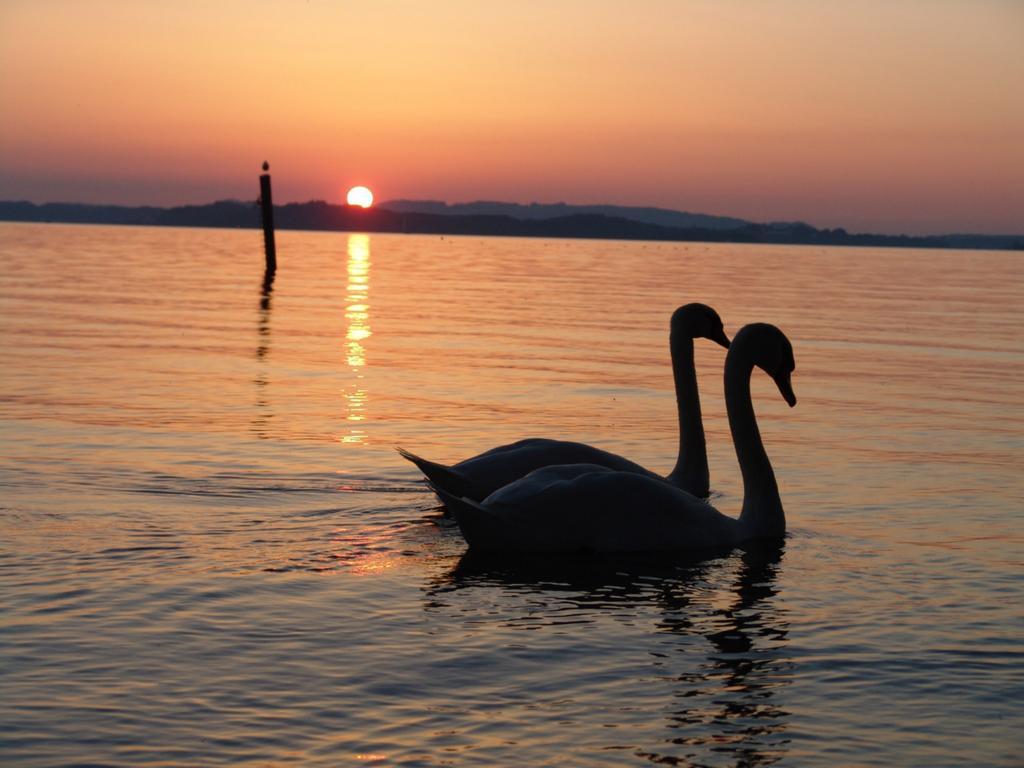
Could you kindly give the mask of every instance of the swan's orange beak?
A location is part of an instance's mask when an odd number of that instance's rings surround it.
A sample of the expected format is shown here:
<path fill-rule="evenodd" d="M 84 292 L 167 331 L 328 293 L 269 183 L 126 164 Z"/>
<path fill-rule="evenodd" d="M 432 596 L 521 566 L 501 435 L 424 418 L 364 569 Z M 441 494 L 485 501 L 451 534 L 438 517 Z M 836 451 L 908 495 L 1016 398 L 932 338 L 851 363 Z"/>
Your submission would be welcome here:
<path fill-rule="evenodd" d="M 729 350 L 730 344 L 730 340 L 726 335 L 723 328 L 718 328 L 710 333 L 708 338 Z"/>
<path fill-rule="evenodd" d="M 795 394 L 792 388 L 791 379 L 791 372 L 787 371 L 786 372 L 777 374 L 773 378 L 780 392 L 787 403 L 790 407 L 795 407 L 797 400 Z"/>

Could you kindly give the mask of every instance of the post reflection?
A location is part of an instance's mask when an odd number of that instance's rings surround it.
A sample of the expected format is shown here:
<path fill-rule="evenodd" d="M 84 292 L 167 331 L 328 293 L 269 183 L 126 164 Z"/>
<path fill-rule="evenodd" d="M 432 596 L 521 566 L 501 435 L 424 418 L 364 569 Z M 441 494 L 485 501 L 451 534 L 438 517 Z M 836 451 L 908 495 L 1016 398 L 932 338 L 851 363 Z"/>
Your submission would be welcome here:
<path fill-rule="evenodd" d="M 665 686 L 670 699 L 667 708 L 658 708 L 665 724 L 644 735 L 605 748 L 633 750 L 633 754 L 659 764 L 698 765 L 727 759 L 730 764 L 752 766 L 770 765 L 784 758 L 788 745 L 787 731 L 790 714 L 777 699 L 780 691 L 790 684 L 795 670 L 785 651 L 789 628 L 777 601 L 776 576 L 782 560 L 782 547 L 749 547 L 714 560 L 663 563 L 640 562 L 498 563 L 466 555 L 452 571 L 430 582 L 424 590 L 427 611 L 450 611 L 471 622 L 476 630 L 487 624 L 498 634 L 512 627 L 535 630 L 557 626 L 569 614 L 592 631 L 606 623 L 599 619 L 626 613 L 631 624 L 652 607 L 656 620 L 621 639 L 623 656 L 649 655 L 655 668 L 652 680 L 625 681 L 623 685 Z M 595 669 L 631 663 L 625 658 L 589 659 Z M 500 588 L 495 596 L 482 600 L 480 588 Z"/>
<path fill-rule="evenodd" d="M 259 306 L 258 331 L 259 342 L 256 351 L 256 358 L 262 360 L 269 350 L 270 334 L 270 319 L 271 303 L 275 274 L 275 270 L 266 268 L 261 286 Z"/>
<path fill-rule="evenodd" d="M 345 357 L 353 378 L 343 391 L 345 400 L 347 428 L 340 438 L 343 443 L 365 443 L 366 432 L 362 425 L 366 418 L 367 392 L 364 379 L 364 370 L 367 360 L 365 342 L 372 334 L 369 317 L 370 237 L 365 234 L 349 234 L 347 245 L 347 281 L 345 314 L 346 324 Z"/>
<path fill-rule="evenodd" d="M 258 339 L 255 356 L 258 361 L 264 361 L 269 352 L 271 338 L 270 321 L 275 269 L 266 268 L 264 274 L 260 290 L 259 309 L 257 327 Z M 269 402 L 265 391 L 268 384 L 267 369 L 261 365 L 254 380 L 256 387 L 256 409 L 251 424 L 252 431 L 259 439 L 267 439 L 269 423 L 273 416 L 269 410 Z"/>

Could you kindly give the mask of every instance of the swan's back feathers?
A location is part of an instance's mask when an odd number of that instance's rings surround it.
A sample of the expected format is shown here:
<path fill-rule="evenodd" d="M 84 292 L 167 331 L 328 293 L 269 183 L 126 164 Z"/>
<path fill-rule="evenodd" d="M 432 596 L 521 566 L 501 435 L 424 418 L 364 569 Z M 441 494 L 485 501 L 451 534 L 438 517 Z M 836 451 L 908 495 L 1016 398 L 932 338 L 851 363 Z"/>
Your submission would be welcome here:
<path fill-rule="evenodd" d="M 542 467 L 503 487 L 490 494 L 482 503 L 495 514 L 522 514 L 534 509 L 560 506 L 565 498 L 572 498 L 588 485 L 584 482 L 578 482 L 580 478 L 590 475 L 612 473 L 616 471 L 604 466 L 586 463 L 571 464 Z"/>
<path fill-rule="evenodd" d="M 588 463 L 615 470 L 633 472 L 656 478 L 658 476 L 641 466 L 622 457 L 582 443 L 538 438 L 530 438 L 495 448 L 452 466 L 443 465 L 427 460 L 400 447 L 395 448 L 401 455 L 419 468 L 434 487 L 446 490 L 450 495 L 481 501 L 494 492 L 538 469 L 549 466 Z"/>
<path fill-rule="evenodd" d="M 396 449 L 402 457 L 416 465 L 429 481 L 430 485 L 436 490 L 441 489 L 445 490 L 450 496 L 476 498 L 480 493 L 473 482 L 455 469 L 423 458 L 397 445 Z"/>
<path fill-rule="evenodd" d="M 457 469 L 494 476 L 488 478 L 494 486 L 489 493 L 540 468 L 557 465 L 582 464 L 591 464 L 620 471 L 634 472 L 654 477 L 659 476 L 640 465 L 616 454 L 583 443 L 545 438 L 528 438 L 509 444 L 493 448 L 475 457 L 463 461 L 456 465 Z"/>

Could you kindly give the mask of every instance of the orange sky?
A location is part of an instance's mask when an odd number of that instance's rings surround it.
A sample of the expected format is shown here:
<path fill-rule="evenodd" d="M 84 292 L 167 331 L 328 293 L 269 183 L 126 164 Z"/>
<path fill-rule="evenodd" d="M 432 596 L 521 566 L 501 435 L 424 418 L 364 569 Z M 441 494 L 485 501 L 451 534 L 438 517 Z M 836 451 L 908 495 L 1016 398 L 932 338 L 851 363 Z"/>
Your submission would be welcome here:
<path fill-rule="evenodd" d="M 653 205 L 762 220 L 804 220 L 816 225 L 889 232 L 1024 232 L 1024 3 L 1017 0 L 866 0 L 826 3 L 815 0 L 639 0 L 629 3 L 588 0 L 450 1 L 228 0 L 167 3 L 60 0 L 2 0 L 0 11 L 0 199 L 168 204 L 255 197 L 258 166 L 271 160 L 277 202 L 318 198 L 340 203 L 348 186 L 364 182 L 382 200 L 396 197 Z"/>

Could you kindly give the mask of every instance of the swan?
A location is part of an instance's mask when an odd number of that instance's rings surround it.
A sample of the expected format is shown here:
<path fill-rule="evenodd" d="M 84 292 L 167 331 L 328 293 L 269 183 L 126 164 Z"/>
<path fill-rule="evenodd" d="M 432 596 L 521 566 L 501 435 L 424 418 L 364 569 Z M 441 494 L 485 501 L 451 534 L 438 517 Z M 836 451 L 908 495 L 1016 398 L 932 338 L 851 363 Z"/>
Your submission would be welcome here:
<path fill-rule="evenodd" d="M 670 324 L 670 347 L 679 421 L 679 452 L 675 467 L 666 479 L 623 457 L 582 443 L 541 438 L 532 438 L 497 447 L 453 465 L 443 465 L 422 458 L 400 447 L 397 451 L 421 470 L 435 490 L 445 490 L 448 495 L 481 501 L 495 491 L 539 468 L 551 465 L 586 463 L 665 480 L 697 496 L 706 497 L 709 492 L 709 471 L 694 360 L 694 338 L 707 338 L 728 349 L 730 343 L 716 310 L 704 304 L 692 303 L 680 307 L 673 313 Z"/>
<path fill-rule="evenodd" d="M 729 423 L 742 474 L 744 490 L 742 510 L 738 519 L 722 514 L 705 501 L 667 483 L 643 475 L 585 463 L 541 468 L 479 501 L 451 496 L 443 489 L 437 489 L 452 512 L 471 550 L 548 553 L 680 551 L 731 547 L 749 540 L 781 538 L 785 532 L 785 518 L 776 479 L 761 439 L 751 399 L 750 382 L 755 365 L 771 375 L 789 406 L 797 404 L 790 381 L 795 365 L 791 343 L 777 327 L 766 324 L 750 324 L 735 335 L 725 363 L 725 389 Z"/>

